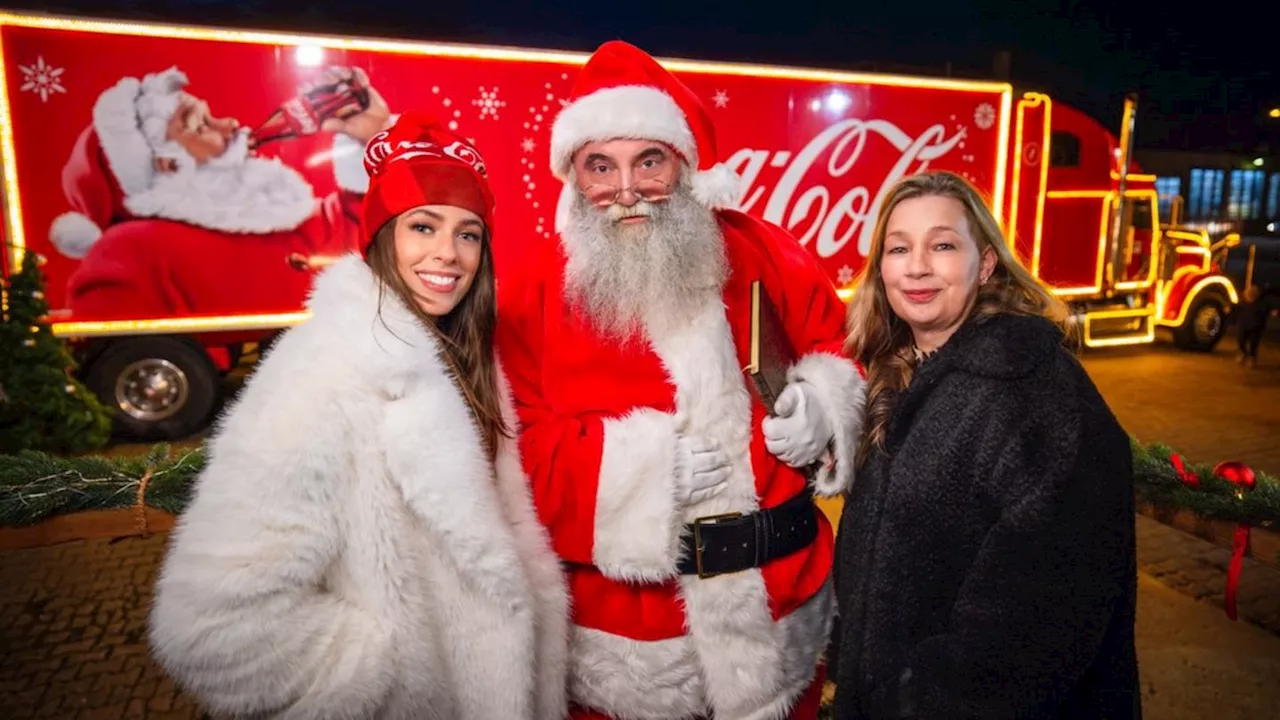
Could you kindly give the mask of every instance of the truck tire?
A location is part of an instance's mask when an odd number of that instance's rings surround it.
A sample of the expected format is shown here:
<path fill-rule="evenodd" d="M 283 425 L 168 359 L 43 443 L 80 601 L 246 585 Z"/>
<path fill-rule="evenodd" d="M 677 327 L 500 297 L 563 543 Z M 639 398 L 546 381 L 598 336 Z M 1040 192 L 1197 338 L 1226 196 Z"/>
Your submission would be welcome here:
<path fill-rule="evenodd" d="M 141 441 L 169 441 L 184 438 L 204 429 L 217 400 L 219 373 L 204 351 L 194 343 L 172 337 L 143 337 L 113 341 L 94 357 L 84 374 L 86 384 L 114 413 L 115 432 L 118 436 Z"/>
<path fill-rule="evenodd" d="M 1210 352 L 1214 349 L 1225 333 L 1228 302 L 1217 293 L 1207 292 L 1199 295 L 1193 300 L 1182 325 L 1173 329 L 1174 344 L 1178 348 L 1191 351 Z"/>

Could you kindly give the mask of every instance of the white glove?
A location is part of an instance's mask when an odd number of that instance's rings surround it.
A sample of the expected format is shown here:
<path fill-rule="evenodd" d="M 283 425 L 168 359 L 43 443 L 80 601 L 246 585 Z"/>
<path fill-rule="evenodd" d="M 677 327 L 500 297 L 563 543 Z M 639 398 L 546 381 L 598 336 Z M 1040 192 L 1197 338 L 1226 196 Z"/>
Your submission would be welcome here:
<path fill-rule="evenodd" d="M 780 395 L 774 407 L 776 417 L 767 417 L 763 420 L 762 427 L 767 449 L 786 464 L 796 468 L 806 467 L 818 460 L 833 438 L 833 429 L 817 397 L 817 390 L 808 382 L 789 383 Z"/>
<path fill-rule="evenodd" d="M 730 474 L 729 458 L 716 440 L 704 437 L 682 437 L 678 438 L 676 464 L 676 499 L 685 506 L 697 504 L 717 495 L 725 488 Z"/>

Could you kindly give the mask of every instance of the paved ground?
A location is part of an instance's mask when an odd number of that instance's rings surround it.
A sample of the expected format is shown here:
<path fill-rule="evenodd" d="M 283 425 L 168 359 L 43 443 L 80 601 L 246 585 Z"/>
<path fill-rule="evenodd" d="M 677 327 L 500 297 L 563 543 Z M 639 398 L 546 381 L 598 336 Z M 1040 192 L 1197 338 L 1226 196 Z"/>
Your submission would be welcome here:
<path fill-rule="evenodd" d="M 146 655 L 145 622 L 165 535 L 147 538 L 84 542 L 0 553 L 0 715 L 6 718 L 124 719 L 199 718 L 191 699 L 177 691 Z M 1280 698 L 1280 570 L 1246 560 L 1239 601 L 1243 622 L 1231 623 L 1219 609 L 1228 551 L 1142 517 L 1138 518 L 1140 577 L 1138 637 L 1147 719 L 1212 718 L 1216 719 L 1272 717 Z M 1207 356 L 1154 348 L 1118 349 L 1086 355 L 1084 362 L 1127 430 L 1144 439 L 1165 441 L 1197 460 L 1239 459 L 1271 473 L 1280 473 L 1280 341 L 1264 349 L 1262 367 L 1252 371 L 1233 364 L 1228 348 Z"/>

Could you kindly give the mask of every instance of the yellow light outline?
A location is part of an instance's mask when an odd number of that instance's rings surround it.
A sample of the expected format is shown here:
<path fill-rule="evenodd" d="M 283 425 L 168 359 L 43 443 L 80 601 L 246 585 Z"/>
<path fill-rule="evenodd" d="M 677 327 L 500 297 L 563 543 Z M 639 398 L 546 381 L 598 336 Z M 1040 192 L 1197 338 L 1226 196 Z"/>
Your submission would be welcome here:
<path fill-rule="evenodd" d="M 1185 295 L 1176 318 L 1168 321 L 1157 318 L 1157 323 L 1163 326 L 1174 327 L 1182 325 L 1185 321 L 1187 312 L 1200 292 L 1209 285 L 1220 285 L 1225 288 L 1230 302 L 1234 305 L 1239 303 L 1238 294 L 1227 278 L 1217 275 L 1211 275 L 1202 278 L 1193 285 Z M 1167 302 L 1167 294 L 1162 298 L 1162 302 Z M 1167 284 L 1171 286 L 1173 282 L 1172 278 Z M 1163 311 L 1159 314 L 1163 317 Z"/>
<path fill-rule="evenodd" d="M 457 44 L 299 34 L 81 18 L 0 12 L 0 30 L 5 26 L 124 35 L 285 46 L 314 45 L 330 49 L 393 53 L 456 58 L 580 65 L 590 57 L 590 53 Z M 662 65 L 675 72 L 767 78 L 1001 94 L 993 205 L 994 217 L 1001 218 L 1008 162 L 1012 84 L 1004 82 L 963 80 L 828 70 L 797 67 L 657 58 Z M 3 157 L 3 178 L 6 201 L 6 237 L 17 268 L 25 250 L 25 229 L 22 221 L 20 192 L 17 186 L 10 108 L 6 82 L 0 82 L 0 153 Z M 129 320 L 137 332 L 165 332 L 187 327 L 182 320 Z M 115 334 L 116 323 L 58 323 L 65 335 L 73 325 L 79 333 Z M 243 329 L 244 318 L 267 317 L 250 315 L 199 319 L 201 329 L 220 330 L 222 326 L 206 326 L 209 321 L 222 320 L 229 330 Z M 3 47 L 0 43 L 0 81 L 7 78 L 3 64 Z M 852 289 L 840 289 L 841 298 L 852 297 Z"/>
<path fill-rule="evenodd" d="M 299 34 L 281 32 L 244 30 L 130 21 L 121 21 L 12 13 L 0 13 L 0 25 L 109 34 L 275 45 L 314 45 L 331 49 L 381 52 L 474 59 L 544 62 L 569 65 L 582 65 L 591 53 L 496 46 Z M 1005 82 L 966 80 L 831 70 L 786 66 L 720 62 L 672 58 L 655 58 L 664 66 L 674 71 L 788 79 L 797 79 L 850 84 L 890 85 L 904 87 L 946 89 L 971 92 L 1012 94 L 1012 84 Z M 1002 112 L 1007 120 L 1007 107 Z"/>
<path fill-rule="evenodd" d="M 1043 135 L 1041 145 L 1040 176 L 1039 190 L 1036 199 L 1036 219 L 1033 232 L 1033 245 L 1030 266 L 1033 276 L 1039 277 L 1040 250 L 1045 202 L 1047 193 L 1049 154 L 1051 138 L 1051 112 L 1052 102 L 1048 95 L 1028 91 L 1018 102 L 1016 114 L 1013 168 L 1011 176 L 1012 190 L 1010 197 L 1010 205 L 1009 232 L 1016 234 L 1018 230 L 1017 219 L 1019 209 L 1021 189 L 1022 155 L 1026 109 L 1043 106 Z"/>
<path fill-rule="evenodd" d="M 62 337 L 112 336 L 169 333 L 176 332 L 228 332 L 282 328 L 300 324 L 311 317 L 310 311 L 292 313 L 264 314 L 127 320 L 62 322 L 51 324 L 54 335 Z"/>
<path fill-rule="evenodd" d="M 1050 288 L 1058 297 L 1075 297 L 1101 293 L 1107 241 L 1107 229 L 1110 218 L 1110 205 L 1118 196 L 1118 190 L 1068 190 L 1047 192 L 1048 197 L 1052 199 L 1102 199 L 1101 207 L 1102 215 L 1099 228 L 1099 248 L 1096 258 L 1094 286 L 1055 288 Z M 1151 258 L 1146 279 L 1128 281 L 1116 283 L 1115 290 L 1130 291 L 1148 289 L 1156 283 L 1158 268 L 1154 256 L 1160 246 L 1163 235 L 1169 234 L 1159 228 L 1158 194 L 1154 190 L 1142 189 L 1126 191 L 1126 197 L 1140 198 L 1147 197 L 1153 202 L 1152 211 L 1153 224 L 1150 251 Z"/>
<path fill-rule="evenodd" d="M 1152 320 L 1155 314 L 1155 309 L 1149 305 L 1144 308 L 1120 310 L 1105 310 L 1086 313 L 1084 317 L 1084 341 L 1087 347 L 1095 348 L 1127 345 L 1146 344 L 1154 341 L 1155 333 L 1155 326 Z M 1091 323 L 1095 320 L 1113 319 L 1114 318 L 1127 318 L 1146 319 L 1145 330 L 1135 334 L 1096 339 L 1091 335 Z"/>
<path fill-rule="evenodd" d="M 10 272 L 17 273 L 21 268 L 25 253 L 25 237 L 21 203 L 17 183 L 16 160 L 14 154 L 14 143 L 11 118 L 11 108 L 8 93 L 8 71 L 5 65 L 5 52 L 2 32 L 0 32 L 0 155 L 2 159 L 0 166 L 0 179 L 3 183 L 5 198 L 4 218 L 5 226 L 4 238 L 9 247 Z M 5 16 L 0 13 L 0 31 L 5 23 Z"/>

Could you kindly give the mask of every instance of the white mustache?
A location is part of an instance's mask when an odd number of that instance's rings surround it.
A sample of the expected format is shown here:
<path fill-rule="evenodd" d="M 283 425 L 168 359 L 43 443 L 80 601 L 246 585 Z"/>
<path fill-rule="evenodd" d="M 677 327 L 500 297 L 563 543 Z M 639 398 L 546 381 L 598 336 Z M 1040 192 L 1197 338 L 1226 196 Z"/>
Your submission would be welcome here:
<path fill-rule="evenodd" d="M 605 210 L 611 220 L 618 221 L 632 217 L 651 217 L 654 212 L 653 204 L 647 201 L 639 200 L 633 206 L 628 207 L 619 203 L 614 203 L 608 206 Z"/>

